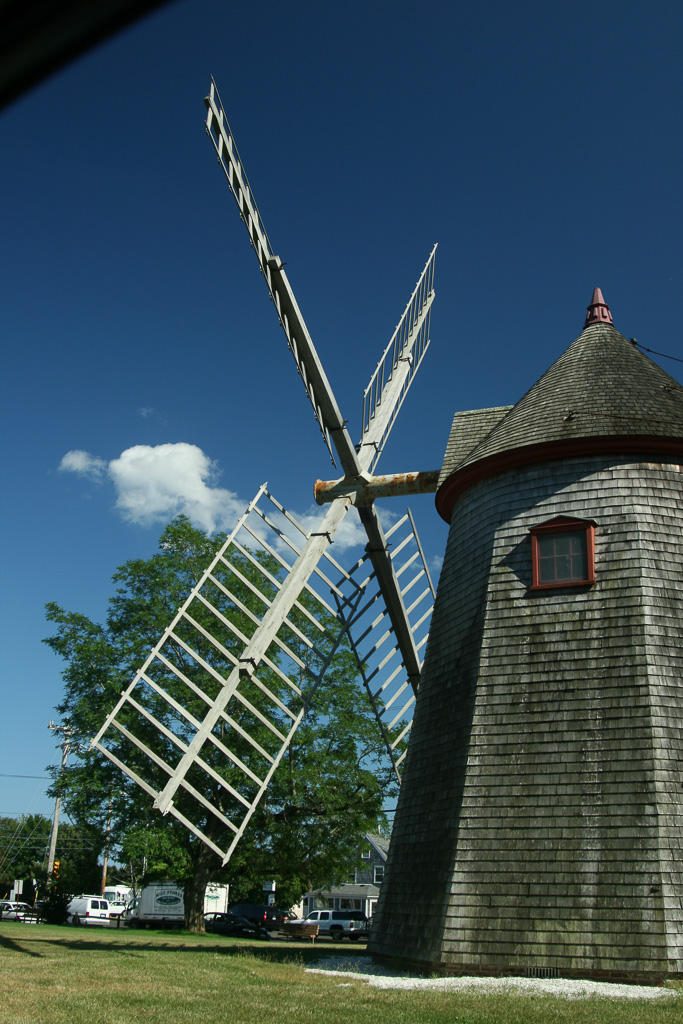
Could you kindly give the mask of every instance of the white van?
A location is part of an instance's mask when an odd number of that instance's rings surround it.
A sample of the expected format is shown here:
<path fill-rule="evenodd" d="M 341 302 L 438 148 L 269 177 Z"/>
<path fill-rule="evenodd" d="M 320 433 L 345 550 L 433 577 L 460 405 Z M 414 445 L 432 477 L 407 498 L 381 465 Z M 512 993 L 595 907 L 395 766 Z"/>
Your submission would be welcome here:
<path fill-rule="evenodd" d="M 91 895 L 80 895 L 72 899 L 67 908 L 67 923 L 77 926 L 89 924 L 96 925 L 103 925 L 108 923 L 110 914 L 108 901 L 99 896 Z"/>

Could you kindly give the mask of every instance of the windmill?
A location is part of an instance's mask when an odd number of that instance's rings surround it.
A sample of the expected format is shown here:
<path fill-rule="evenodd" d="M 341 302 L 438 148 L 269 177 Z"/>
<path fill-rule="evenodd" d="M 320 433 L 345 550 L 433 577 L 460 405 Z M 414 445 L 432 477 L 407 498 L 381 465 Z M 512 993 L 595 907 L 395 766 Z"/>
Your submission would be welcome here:
<path fill-rule="evenodd" d="M 375 497 L 436 491 L 438 471 L 373 476 L 395 419 L 428 348 L 436 245 L 432 251 L 401 318 L 364 393 L 360 442 L 354 445 L 279 258 L 269 242 L 213 79 L 206 101 L 206 129 L 234 197 L 333 465 L 339 459 L 341 478 L 315 484 L 316 502 L 328 505 L 325 516 L 311 528 L 295 519 L 264 484 L 90 743 L 148 793 L 160 813 L 174 815 L 227 864 L 342 642 L 353 652 L 399 780 L 435 594 L 410 511 L 385 532 L 374 504 Z M 333 538 L 353 505 L 367 536 L 366 553 L 349 572 L 330 555 Z"/>

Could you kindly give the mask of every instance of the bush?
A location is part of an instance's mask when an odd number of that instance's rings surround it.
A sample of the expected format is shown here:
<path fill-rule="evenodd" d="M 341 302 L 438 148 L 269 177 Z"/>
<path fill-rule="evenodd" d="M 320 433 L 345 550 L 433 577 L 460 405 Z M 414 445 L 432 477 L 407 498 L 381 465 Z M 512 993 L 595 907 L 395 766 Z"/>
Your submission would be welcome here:
<path fill-rule="evenodd" d="M 64 924 L 67 918 L 67 908 L 72 896 L 68 894 L 55 891 L 50 894 L 44 902 L 42 909 L 41 915 L 46 922 L 50 924 Z"/>

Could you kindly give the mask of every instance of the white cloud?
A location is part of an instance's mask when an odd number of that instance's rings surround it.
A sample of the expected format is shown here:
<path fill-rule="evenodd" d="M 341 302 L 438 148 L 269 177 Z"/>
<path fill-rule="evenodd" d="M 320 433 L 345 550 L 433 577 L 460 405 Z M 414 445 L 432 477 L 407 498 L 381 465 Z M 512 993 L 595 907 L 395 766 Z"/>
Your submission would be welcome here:
<path fill-rule="evenodd" d="M 69 451 L 61 460 L 59 471 L 71 472 L 99 481 L 107 478 L 113 483 L 116 493 L 116 506 L 125 520 L 143 526 L 167 522 L 178 514 L 186 514 L 195 525 L 210 533 L 232 527 L 247 504 L 233 492 L 214 485 L 219 472 L 214 462 L 197 446 L 182 442 L 155 446 L 139 445 L 127 449 L 117 458 L 109 462 L 82 450 Z"/>
<path fill-rule="evenodd" d="M 95 480 L 101 480 L 105 474 L 107 469 L 107 464 L 105 460 L 101 458 L 93 456 L 88 452 L 81 450 L 71 450 L 64 455 L 59 466 L 59 471 L 72 472 L 89 477 Z"/>
<path fill-rule="evenodd" d="M 165 522 L 181 513 L 187 515 L 194 524 L 211 533 L 231 526 L 244 509 L 244 502 L 233 492 L 213 485 L 219 472 L 214 462 L 197 446 L 182 442 L 154 446 L 138 445 L 128 449 L 109 463 L 108 470 L 117 492 L 116 506 L 125 520 L 142 525 Z"/>
<path fill-rule="evenodd" d="M 432 556 L 429 562 L 429 567 L 435 587 L 443 565 L 443 556 Z"/>
<path fill-rule="evenodd" d="M 124 450 L 120 456 L 108 462 L 85 451 L 70 451 L 62 458 L 60 471 L 71 472 L 99 481 L 107 479 L 113 484 L 116 495 L 115 506 L 125 521 L 143 526 L 165 524 L 180 513 L 187 515 L 194 525 L 212 534 L 218 530 L 229 532 L 247 507 L 248 501 L 234 492 L 217 486 L 219 471 L 217 464 L 197 446 L 185 442 L 161 444 L 157 446 L 137 445 Z M 365 546 L 367 538 L 356 511 L 352 507 L 336 533 L 329 553 L 338 561 L 347 551 Z M 327 509 L 312 505 L 303 513 L 291 512 L 303 529 L 311 531 L 319 529 Z M 292 550 L 258 519 L 254 531 L 291 562 Z M 292 538 L 298 549 L 303 544 L 302 536 L 284 522 L 280 525 Z M 385 527 L 394 516 L 383 510 L 381 516 Z"/>

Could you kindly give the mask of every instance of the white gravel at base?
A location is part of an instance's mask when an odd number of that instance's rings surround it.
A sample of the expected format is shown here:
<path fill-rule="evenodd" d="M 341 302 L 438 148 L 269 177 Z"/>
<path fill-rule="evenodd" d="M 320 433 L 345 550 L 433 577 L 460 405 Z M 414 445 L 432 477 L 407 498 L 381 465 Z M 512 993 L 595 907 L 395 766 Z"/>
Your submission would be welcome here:
<path fill-rule="evenodd" d="M 611 998 L 646 999 L 678 996 L 678 991 L 668 988 L 571 979 L 538 979 L 522 977 L 450 977 L 430 978 L 398 971 L 374 963 L 370 957 L 355 958 L 331 956 L 312 963 L 306 970 L 311 972 L 361 980 L 374 987 L 401 989 L 422 989 L 453 992 L 464 991 L 475 991 L 497 993 L 511 992 L 528 994 L 551 995 L 572 999 L 596 997 Z"/>

